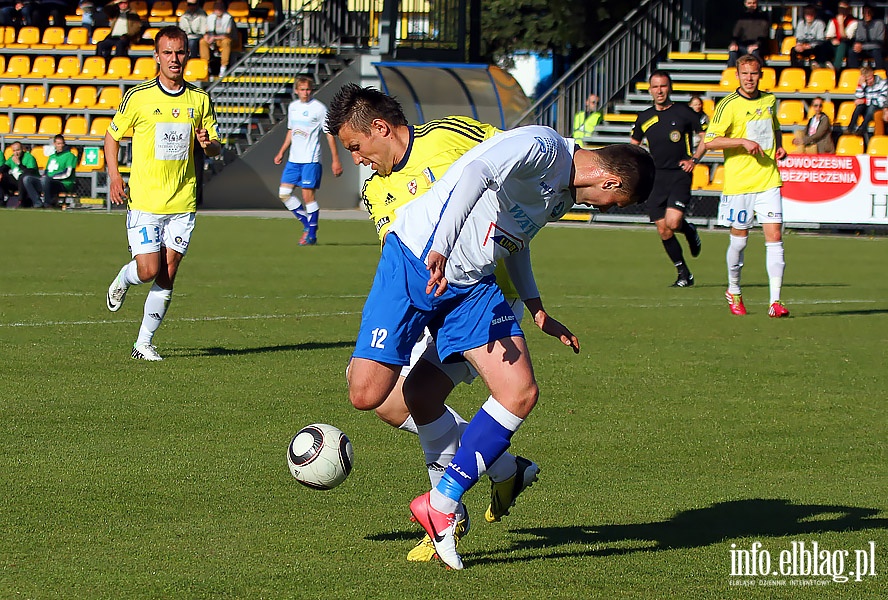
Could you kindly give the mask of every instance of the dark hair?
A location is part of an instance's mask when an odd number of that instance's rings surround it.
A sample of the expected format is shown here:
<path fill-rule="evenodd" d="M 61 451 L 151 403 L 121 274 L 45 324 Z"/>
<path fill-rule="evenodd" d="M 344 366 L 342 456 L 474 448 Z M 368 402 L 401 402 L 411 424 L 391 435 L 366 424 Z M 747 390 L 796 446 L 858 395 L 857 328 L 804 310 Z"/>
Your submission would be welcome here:
<path fill-rule="evenodd" d="M 61 140 L 64 144 L 65 140 L 65 139 L 63 135 L 61 134 L 56 134 L 53 139 L 54 141 L 59 140 Z"/>
<path fill-rule="evenodd" d="M 634 203 L 644 202 L 651 193 L 654 181 L 655 167 L 653 159 L 648 151 L 638 145 L 630 144 L 611 144 L 596 150 L 599 165 L 607 172 L 620 177 L 622 184 L 622 192 Z"/>
<path fill-rule="evenodd" d="M 178 39 L 182 41 L 187 51 L 188 47 L 188 41 L 187 34 L 177 26 L 166 26 L 158 31 L 154 39 L 154 47 L 155 51 L 159 49 L 160 40 L 164 38 L 174 39 Z"/>
<path fill-rule="evenodd" d="M 342 125 L 348 124 L 355 131 L 369 135 L 372 122 L 376 119 L 381 119 L 395 126 L 406 126 L 408 123 L 401 106 L 396 99 L 372 87 L 361 87 L 353 82 L 343 86 L 336 94 L 330 103 L 326 120 L 326 129 L 332 135 L 337 136 Z"/>
<path fill-rule="evenodd" d="M 655 77 L 665 77 L 671 87 L 672 83 L 671 77 L 668 72 L 660 70 L 656 70 L 650 74 L 649 81 L 650 81 Z"/>

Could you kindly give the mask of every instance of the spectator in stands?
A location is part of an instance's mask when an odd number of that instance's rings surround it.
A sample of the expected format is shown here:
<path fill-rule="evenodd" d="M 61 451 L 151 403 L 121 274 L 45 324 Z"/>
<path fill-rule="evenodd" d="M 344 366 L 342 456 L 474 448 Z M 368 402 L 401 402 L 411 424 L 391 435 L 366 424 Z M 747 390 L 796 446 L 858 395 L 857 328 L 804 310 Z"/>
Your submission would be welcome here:
<path fill-rule="evenodd" d="M 838 3 L 836 15 L 828 22 L 826 33 L 826 37 L 829 42 L 834 48 L 834 55 L 832 60 L 834 68 L 839 72 L 843 69 L 845 60 L 849 50 L 853 44 L 853 40 L 858 24 L 857 20 L 851 15 L 849 2 L 843 0 Z"/>
<path fill-rule="evenodd" d="M 179 19 L 179 27 L 187 34 L 188 40 L 189 57 L 196 57 L 200 55 L 200 41 L 207 32 L 207 15 L 200 6 L 198 0 L 187 0 L 186 9 Z"/>
<path fill-rule="evenodd" d="M 699 95 L 695 94 L 691 96 L 688 104 L 691 109 L 699 115 L 701 130 L 705 133 L 708 127 L 710 120 L 709 116 L 703 111 L 704 104 L 702 99 Z M 695 151 L 699 144 L 699 139 L 696 135 L 691 138 L 692 144 L 692 151 Z"/>
<path fill-rule="evenodd" d="M 12 153 L 0 167 L 0 193 L 6 208 L 15 208 L 19 206 L 31 206 L 31 201 L 24 186 L 24 176 L 29 175 L 37 175 L 39 172 L 36 160 L 30 152 L 24 150 L 21 142 L 16 141 L 11 144 Z M 13 196 L 16 192 L 18 197 Z"/>
<path fill-rule="evenodd" d="M 212 52 L 217 51 L 220 55 L 220 64 L 219 77 L 225 77 L 229 65 L 231 52 L 240 48 L 240 39 L 234 19 L 226 10 L 225 2 L 218 0 L 214 3 L 213 13 L 207 17 L 207 32 L 200 41 L 200 57 L 209 62 Z"/>
<path fill-rule="evenodd" d="M 115 56 L 128 56 L 129 46 L 141 39 L 143 30 L 145 25 L 139 15 L 134 11 L 130 9 L 128 0 L 113 0 L 105 9 L 110 21 L 111 31 L 107 37 L 96 44 L 96 55 L 107 59 L 111 57 L 112 50 Z"/>
<path fill-rule="evenodd" d="M 831 46 L 826 41 L 826 26 L 824 22 L 817 18 L 817 8 L 813 5 L 806 5 L 803 10 L 803 18 L 795 24 L 795 34 L 797 42 L 790 52 L 791 65 L 795 67 L 804 66 L 805 61 L 810 58 L 812 67 L 818 67 L 831 59 L 833 54 Z"/>
<path fill-rule="evenodd" d="M 18 0 L 0 9 L 0 25 L 4 26 L 13 27 L 18 31 L 22 26 L 35 26 L 39 27 L 41 24 L 41 19 L 39 3 L 34 0 Z"/>
<path fill-rule="evenodd" d="M 884 134 L 883 110 L 888 104 L 888 81 L 875 74 L 873 68 L 863 66 L 860 70 L 860 76 L 855 94 L 855 108 L 852 114 L 847 133 L 862 136 L 866 145 L 869 140 L 869 122 L 874 121 L 876 134 Z"/>
<path fill-rule="evenodd" d="M 735 67 L 738 57 L 747 54 L 752 54 L 758 57 L 764 65 L 764 58 L 769 53 L 770 33 L 770 17 L 758 8 L 758 0 L 743 0 L 746 11 L 737 21 L 732 32 L 732 39 L 728 46 L 729 54 L 728 67 Z"/>
<path fill-rule="evenodd" d="M 823 98 L 818 96 L 813 99 L 811 106 L 813 113 L 807 124 L 805 130 L 797 132 L 794 138 L 794 144 L 802 149 L 805 153 L 830 154 L 835 153 L 835 146 L 832 137 L 832 126 L 829 117 L 823 113 Z"/>
<path fill-rule="evenodd" d="M 60 134 L 55 136 L 53 143 L 55 151 L 49 158 L 43 176 L 30 175 L 24 177 L 24 185 L 33 202 L 33 207 L 50 207 L 56 204 L 56 196 L 60 193 L 69 192 L 73 190 L 76 180 L 75 170 L 77 163 L 77 158 L 71 150 L 66 147 L 65 138 Z"/>
<path fill-rule="evenodd" d="M 883 46 L 885 38 L 885 23 L 880 19 L 874 19 L 875 12 L 873 7 L 869 5 L 863 5 L 863 20 L 858 22 L 857 28 L 853 40 L 852 51 L 848 57 L 848 67 L 853 68 L 859 68 L 864 60 L 868 58 L 873 60 L 875 69 L 881 69 L 885 67 L 883 55 Z"/>
<path fill-rule="evenodd" d="M 578 144 L 582 145 L 583 138 L 591 137 L 595 127 L 603 120 L 602 112 L 598 109 L 599 101 L 599 96 L 595 94 L 590 94 L 585 101 L 585 110 L 577 112 L 574 117 L 573 124 L 573 137 Z"/>
<path fill-rule="evenodd" d="M 39 0 L 41 13 L 40 18 L 43 27 L 50 26 L 66 28 L 66 15 L 74 15 L 78 4 L 78 0 Z"/>

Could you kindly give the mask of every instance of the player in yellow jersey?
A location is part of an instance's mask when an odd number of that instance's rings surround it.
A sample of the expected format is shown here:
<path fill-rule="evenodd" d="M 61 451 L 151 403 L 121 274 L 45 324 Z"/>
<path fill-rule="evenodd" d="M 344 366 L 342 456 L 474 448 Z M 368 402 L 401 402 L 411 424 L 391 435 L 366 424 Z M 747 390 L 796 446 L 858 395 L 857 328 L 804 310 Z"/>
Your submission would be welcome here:
<path fill-rule="evenodd" d="M 160 29 L 155 38 L 154 56 L 159 68 L 159 76 L 127 90 L 105 135 L 104 148 L 108 168 L 110 200 L 116 204 L 127 203 L 126 227 L 128 240 L 133 259 L 122 268 L 108 289 L 107 306 L 110 311 L 119 311 L 130 286 L 154 281 L 145 301 L 143 319 L 131 356 L 136 359 L 155 361 L 163 360 L 152 343 L 153 337 L 166 314 L 179 264 L 186 253 L 195 222 L 197 177 L 201 171 L 194 166 L 195 141 L 208 157 L 218 156 L 221 150 L 215 114 L 208 93 L 183 79 L 188 53 L 187 35 L 179 27 L 171 26 Z M 119 170 L 118 155 L 121 138 L 132 129 L 132 168 L 127 192 Z"/>
<path fill-rule="evenodd" d="M 782 236 L 782 197 L 780 191 L 782 184 L 777 162 L 786 156 L 776 115 L 776 100 L 773 94 L 758 90 L 763 66 L 760 59 L 753 55 L 746 55 L 738 59 L 736 67 L 740 86 L 737 90 L 720 101 L 706 133 L 705 142 L 707 150 L 724 150 L 725 181 L 719 209 L 718 225 L 730 227 L 731 235 L 726 257 L 729 281 L 726 296 L 731 314 L 746 315 L 746 309 L 742 299 L 740 283 L 744 252 L 754 218 L 762 225 L 766 248 L 766 264 L 769 277 L 770 299 L 769 316 L 775 318 L 787 317 L 790 313 L 780 300 L 785 264 Z"/>
<path fill-rule="evenodd" d="M 398 102 L 393 98 L 375 89 L 347 83 L 335 96 L 328 111 L 327 130 L 338 136 L 357 164 L 369 165 L 375 172 L 365 183 L 362 190 L 362 199 L 382 241 L 399 208 L 423 194 L 464 153 L 500 131 L 494 127 L 467 117 L 451 116 L 414 126 L 409 125 Z M 425 455 L 430 481 L 435 486 L 458 448 L 460 437 L 467 423 L 455 410 L 445 404 L 446 397 L 459 382 L 471 383 L 477 374 L 467 362 L 444 364 L 439 359 L 434 340 L 427 331 L 412 350 L 410 365 L 402 368 L 395 388 L 376 412 L 381 419 L 392 426 L 418 434 Z M 517 496 L 536 480 L 539 467 L 534 462 L 507 452 L 486 471 L 491 481 L 491 502 L 485 515 L 486 521 L 495 522 L 507 515 Z M 497 281 L 520 320 L 525 308 L 501 264 L 497 274 Z M 427 534 L 408 554 L 409 561 L 430 561 L 436 552 Z M 469 523 L 467 513 L 459 530 L 459 538 L 468 531 Z M 358 135 L 364 141 L 357 150 L 349 140 Z"/>

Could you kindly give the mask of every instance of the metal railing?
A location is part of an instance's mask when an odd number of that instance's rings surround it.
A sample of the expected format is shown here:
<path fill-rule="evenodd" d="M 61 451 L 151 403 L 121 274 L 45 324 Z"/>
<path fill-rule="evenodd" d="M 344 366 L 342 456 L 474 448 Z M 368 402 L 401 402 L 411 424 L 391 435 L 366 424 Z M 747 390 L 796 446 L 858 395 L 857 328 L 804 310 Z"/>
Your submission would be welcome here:
<path fill-rule="evenodd" d="M 658 57 L 672 44 L 676 42 L 683 23 L 690 23 L 690 31 L 702 31 L 703 23 L 694 23 L 695 15 L 681 13 L 682 0 L 643 0 L 637 9 L 632 11 L 586 54 L 525 112 L 511 126 L 534 123 L 550 126 L 564 136 L 572 136 L 574 114 L 584 110 L 585 100 L 591 92 L 600 96 L 602 108 L 624 93 L 627 87 L 654 64 Z"/>

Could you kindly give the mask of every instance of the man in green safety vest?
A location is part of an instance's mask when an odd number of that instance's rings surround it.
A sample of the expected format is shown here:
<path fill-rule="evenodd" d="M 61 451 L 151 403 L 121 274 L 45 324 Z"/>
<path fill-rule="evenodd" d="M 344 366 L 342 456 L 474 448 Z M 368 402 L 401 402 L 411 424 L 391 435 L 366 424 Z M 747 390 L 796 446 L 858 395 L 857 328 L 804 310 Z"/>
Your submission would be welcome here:
<path fill-rule="evenodd" d="M 582 145 L 582 140 L 591 136 L 595 127 L 603 120 L 603 116 L 601 112 L 598 108 L 599 98 L 596 94 L 590 94 L 586 100 L 585 105 L 585 110 L 577 112 L 574 117 L 573 124 L 573 137 L 578 144 Z"/>

